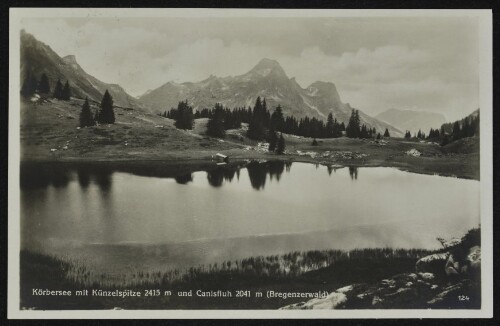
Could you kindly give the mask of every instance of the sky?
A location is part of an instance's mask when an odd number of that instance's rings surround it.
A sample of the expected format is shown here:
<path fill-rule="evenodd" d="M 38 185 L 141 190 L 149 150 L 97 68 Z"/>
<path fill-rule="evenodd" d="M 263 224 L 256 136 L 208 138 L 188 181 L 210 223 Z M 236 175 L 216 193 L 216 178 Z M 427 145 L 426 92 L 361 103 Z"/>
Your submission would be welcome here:
<path fill-rule="evenodd" d="M 336 85 L 342 101 L 373 116 L 390 108 L 440 112 L 450 121 L 467 115 L 479 107 L 478 20 L 472 17 L 388 17 L 382 18 L 372 17 L 358 18 L 352 17 L 278 18 L 236 17 L 216 18 L 202 17 L 178 18 L 174 17 L 149 18 L 24 18 L 21 24 L 24 29 L 49 46 L 61 56 L 75 55 L 78 62 L 88 73 L 105 82 L 119 84 L 134 97 L 171 81 L 181 82 L 202 80 L 212 75 L 224 77 L 244 74 L 264 58 L 276 59 L 290 78 L 294 77 L 303 88 L 318 80 L 332 82 Z"/>

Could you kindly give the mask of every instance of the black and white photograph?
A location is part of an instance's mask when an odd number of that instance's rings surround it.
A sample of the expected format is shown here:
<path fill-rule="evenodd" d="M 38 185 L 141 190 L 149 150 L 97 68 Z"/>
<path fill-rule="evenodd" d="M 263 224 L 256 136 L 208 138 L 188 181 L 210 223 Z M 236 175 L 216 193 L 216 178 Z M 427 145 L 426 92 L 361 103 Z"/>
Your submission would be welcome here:
<path fill-rule="evenodd" d="M 491 10 L 385 10 L 99 9 L 16 8 L 10 10 L 9 187 L 9 318 L 237 318 L 492 317 L 492 75 Z"/>

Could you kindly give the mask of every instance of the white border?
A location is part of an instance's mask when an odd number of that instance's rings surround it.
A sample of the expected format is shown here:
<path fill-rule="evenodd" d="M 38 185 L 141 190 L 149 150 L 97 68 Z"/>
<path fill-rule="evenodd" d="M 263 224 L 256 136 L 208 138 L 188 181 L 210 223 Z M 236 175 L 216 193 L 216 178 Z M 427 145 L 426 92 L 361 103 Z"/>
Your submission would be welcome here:
<path fill-rule="evenodd" d="M 10 37 L 9 42 L 10 55 L 9 62 L 9 153 L 8 240 L 8 319 L 134 319 L 138 318 L 145 319 L 188 319 L 211 318 L 223 319 L 236 318 L 383 318 L 493 318 L 493 161 L 492 66 L 492 10 L 317 10 L 247 9 L 113 9 L 101 9 L 11 8 L 9 20 Z M 19 94 L 20 76 L 19 72 L 20 60 L 20 20 L 28 17 L 46 18 L 57 17 L 217 17 L 477 17 L 479 22 L 480 98 L 481 130 L 480 159 L 482 254 L 482 308 L 478 310 L 313 310 L 309 311 L 243 310 L 119 310 L 37 311 L 19 310 L 19 303 L 20 201 L 19 176 L 20 148 L 20 99 Z"/>

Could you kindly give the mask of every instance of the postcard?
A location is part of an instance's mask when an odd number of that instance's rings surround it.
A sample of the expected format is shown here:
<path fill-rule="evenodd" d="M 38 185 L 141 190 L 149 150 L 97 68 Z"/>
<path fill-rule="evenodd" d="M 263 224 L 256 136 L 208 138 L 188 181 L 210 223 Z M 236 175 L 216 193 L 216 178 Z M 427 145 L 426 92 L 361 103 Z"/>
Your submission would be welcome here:
<path fill-rule="evenodd" d="M 492 144 L 492 12 L 488 10 L 358 10 L 10 8 L 9 189 L 8 317 L 13 319 L 64 318 L 438 318 L 493 317 Z"/>

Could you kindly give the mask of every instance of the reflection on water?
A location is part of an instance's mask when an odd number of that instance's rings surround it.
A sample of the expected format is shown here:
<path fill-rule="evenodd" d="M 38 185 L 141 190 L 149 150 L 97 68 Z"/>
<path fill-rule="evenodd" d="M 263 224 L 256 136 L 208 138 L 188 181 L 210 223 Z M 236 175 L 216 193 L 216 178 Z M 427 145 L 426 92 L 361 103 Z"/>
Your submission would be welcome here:
<path fill-rule="evenodd" d="M 254 255 L 284 253 L 295 250 L 330 249 L 349 249 L 363 247 L 436 248 L 440 245 L 434 238 L 458 236 L 479 224 L 479 185 L 477 181 L 409 173 L 390 168 L 361 168 L 354 167 L 346 168 L 298 163 L 285 162 L 266 162 L 234 163 L 221 166 L 210 164 L 123 163 L 105 164 L 22 164 L 21 171 L 21 240 L 23 247 L 76 258 L 82 257 L 97 264 L 123 266 L 133 261 L 139 264 L 152 264 L 155 259 L 171 267 L 213 262 Z M 136 254 L 146 250 L 151 256 Z"/>
<path fill-rule="evenodd" d="M 349 174 L 352 180 L 357 180 L 358 176 L 358 168 L 356 167 L 349 167 Z"/>
<path fill-rule="evenodd" d="M 109 191 L 112 184 L 112 174 L 118 172 L 125 172 L 141 176 L 146 176 L 162 178 L 173 178 L 179 184 L 187 184 L 193 181 L 193 173 L 180 174 L 168 173 L 170 166 L 166 166 L 163 171 L 157 167 L 150 169 L 149 165 L 141 165 L 124 168 L 120 166 L 112 166 L 91 164 L 87 165 L 80 164 L 75 166 L 65 164 L 55 167 L 51 165 L 40 165 L 35 168 L 30 164 L 25 164 L 21 174 L 21 187 L 26 190 L 40 188 L 45 188 L 49 186 L 60 187 L 66 187 L 70 181 L 73 174 L 76 174 L 80 188 L 86 188 L 92 183 L 96 185 L 103 191 Z M 284 171 L 290 172 L 292 163 L 293 162 L 273 161 L 267 162 L 251 162 L 245 165 L 252 187 L 256 190 L 264 189 L 267 177 L 273 180 L 279 181 Z M 222 186 L 224 181 L 231 183 L 235 177 L 239 180 L 241 167 L 239 164 L 233 165 L 228 164 L 220 166 L 202 166 L 202 169 L 206 169 L 208 183 L 214 187 L 218 187 Z M 199 166 L 193 166 L 193 172 L 200 168 Z"/>
<path fill-rule="evenodd" d="M 43 164 L 35 169 L 29 163 L 22 169 L 21 180 L 21 188 L 27 190 L 52 186 L 56 188 L 63 188 L 68 186 L 74 173 L 77 177 L 78 183 L 82 189 L 88 188 L 91 183 L 96 185 L 104 192 L 109 191 L 112 185 L 113 173 L 124 172 L 140 176 L 146 176 L 162 178 L 173 178 L 179 184 L 187 184 L 193 181 L 193 173 L 198 167 L 193 167 L 193 172 L 182 174 L 168 173 L 164 170 L 160 170 L 156 167 L 150 170 L 148 166 L 141 165 L 124 169 L 120 167 L 96 165 L 95 164 L 70 166 L 66 164 L 55 167 Z M 283 173 L 291 171 L 292 162 L 275 161 L 261 162 L 254 161 L 247 164 L 243 169 L 247 170 L 252 188 L 256 190 L 261 190 L 265 188 L 267 178 L 279 182 Z M 214 187 L 221 187 L 225 181 L 229 183 L 236 177 L 239 181 L 241 165 L 223 165 L 217 166 L 202 167 L 206 170 L 208 184 Z M 349 173 L 352 180 L 357 180 L 358 176 L 358 167 L 348 167 Z M 329 177 L 335 171 L 339 169 L 338 167 L 326 166 Z M 319 163 L 315 165 L 316 170 L 320 167 Z M 167 165 L 166 170 L 171 168 Z"/>
<path fill-rule="evenodd" d="M 227 166 L 219 166 L 213 170 L 207 171 L 207 179 L 209 184 L 214 187 L 221 187 L 224 181 L 230 182 L 233 181 L 234 178 L 238 171 L 238 179 L 239 177 L 239 168 Z"/>
<path fill-rule="evenodd" d="M 175 179 L 178 184 L 186 184 L 193 181 L 193 178 L 191 173 L 183 175 L 177 176 L 176 175 Z"/>
<path fill-rule="evenodd" d="M 248 176 L 249 176 L 252 187 L 257 190 L 264 189 L 266 181 L 267 174 L 269 170 L 267 165 L 264 165 L 256 162 L 252 162 L 247 166 Z"/>

